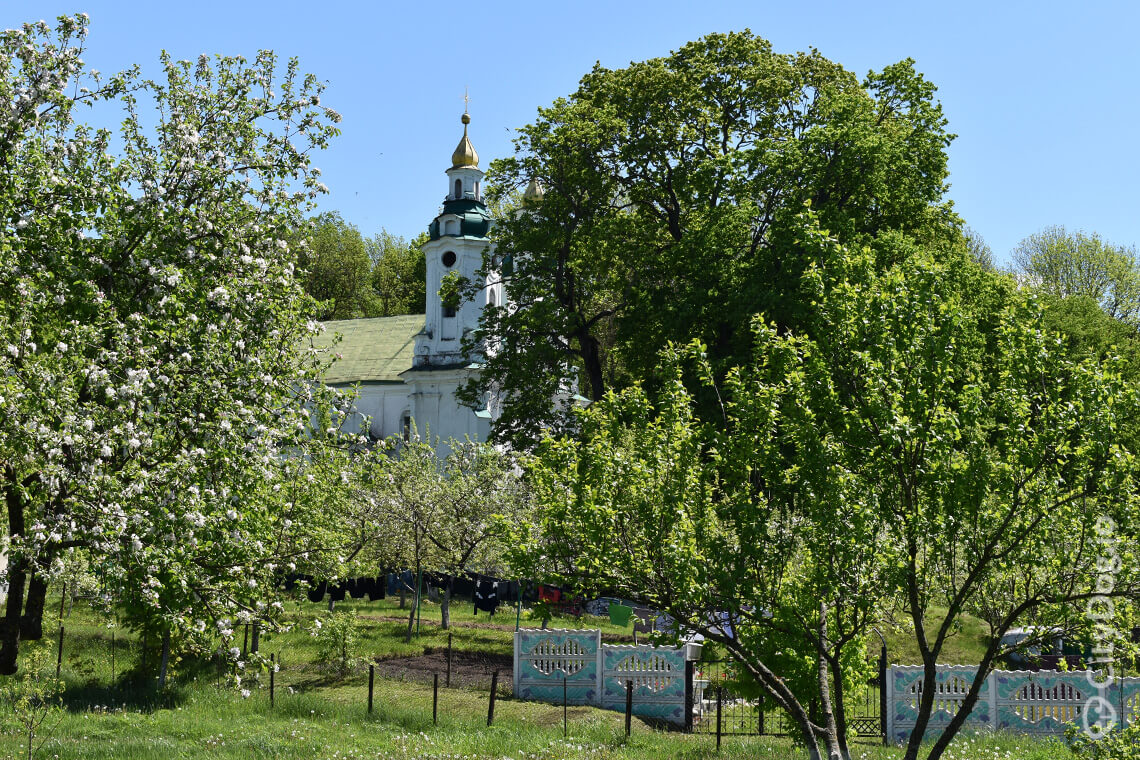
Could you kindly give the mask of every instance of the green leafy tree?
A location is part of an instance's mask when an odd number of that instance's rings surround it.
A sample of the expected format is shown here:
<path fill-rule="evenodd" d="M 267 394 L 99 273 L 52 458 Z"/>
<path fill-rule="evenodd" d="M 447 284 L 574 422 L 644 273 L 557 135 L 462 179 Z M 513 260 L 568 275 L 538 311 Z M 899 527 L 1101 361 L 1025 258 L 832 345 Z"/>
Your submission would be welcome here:
<path fill-rule="evenodd" d="M 56 717 L 56 726 L 63 715 L 62 694 L 65 685 L 51 671 L 54 664 L 50 645 L 42 643 L 33 646 L 27 657 L 27 665 L 18 678 L 9 679 L 3 688 L 3 695 L 11 712 L 25 739 L 26 760 L 32 760 L 43 747 L 50 735 L 44 724 Z"/>
<path fill-rule="evenodd" d="M 1111 316 L 1136 326 L 1140 325 L 1140 263 L 1135 248 L 1110 244 L 1095 233 L 1069 232 L 1062 226 L 1052 226 L 1023 240 L 1013 252 L 1013 259 L 1017 270 L 1025 282 L 1051 295 L 1062 297 L 1081 296 L 1093 299 Z"/>
<path fill-rule="evenodd" d="M 908 616 L 926 671 L 917 722 L 905 756 L 916 758 L 933 710 L 935 665 L 966 613 L 987 620 L 992 635 L 962 708 L 936 740 L 929 757 L 938 758 L 961 726 L 1003 647 L 1000 637 L 1015 625 L 1035 624 L 1068 632 L 1089 629 L 1085 603 L 1101 594 L 1116 601 L 1112 624 L 1127 631 L 1130 599 L 1137 593 L 1135 461 L 1118 434 L 1137 413 L 1136 391 L 1120 378 L 1116 361 L 1074 360 L 1043 326 L 1039 307 L 1004 278 L 985 273 L 965 255 L 945 260 L 918 249 L 895 253 L 896 263 L 883 271 L 876 251 L 846 248 L 802 216 L 800 243 L 813 259 L 802 281 L 816 308 L 809 338 L 755 322 L 753 358 L 725 374 L 722 417 L 715 424 L 698 422 L 692 377 L 718 389 L 707 357 L 692 366 L 677 352 L 667 353 L 656 403 L 637 387 L 608 398 L 583 413 L 580 439 L 547 440 L 530 466 L 540 520 L 516 533 L 514 559 L 537 573 L 544 569 L 566 579 L 608 586 L 664 609 L 688 626 L 719 642 L 796 722 L 811 757 L 847 756 L 844 706 L 852 671 L 858 673 L 869 627 L 896 603 Z M 1098 515 L 1119 525 L 1120 572 L 1105 589 L 1099 560 Z M 774 633 L 785 638 L 784 661 L 760 642 Z M 813 722 L 802 705 L 813 695 L 820 700 L 822 720 Z M 801 679 L 804 660 L 816 667 L 810 694 Z M 734 635 L 710 623 L 726 615 Z"/>
<path fill-rule="evenodd" d="M 364 240 L 356 227 L 344 221 L 337 212 L 326 212 L 312 221 L 311 231 L 303 248 L 300 262 L 306 292 L 319 303 L 315 318 L 323 320 L 338 320 L 372 316 L 377 310 L 371 284 L 372 263 Z"/>
<path fill-rule="evenodd" d="M 888 229 L 924 240 L 949 240 L 955 219 L 944 201 L 948 132 L 932 86 L 906 60 L 860 79 L 816 52 L 778 55 L 766 41 L 746 32 L 709 35 L 670 54 L 614 70 L 598 66 L 582 79 L 576 92 L 540 110 L 536 121 L 520 129 L 514 156 L 491 164 L 491 200 L 538 181 L 545 195 L 523 200 L 523 212 L 499 218 L 492 235 L 497 251 L 505 255 L 510 306 L 484 310 L 481 339 L 492 347 L 483 370 L 465 393 L 470 404 L 496 388 L 512 397 L 495 426 L 495 436 L 523 448 L 566 422 L 566 408 L 551 410 L 550 398 L 567 394 L 566 378 L 576 379 L 583 395 L 595 400 L 639 377 L 650 383 L 657 354 L 667 343 L 701 338 L 718 370 L 749 355 L 751 315 L 761 310 L 783 327 L 800 322 L 807 308 L 797 289 L 806 258 L 796 245 L 795 215 L 810 200 L 826 226 L 847 241 L 872 240 Z"/>
<path fill-rule="evenodd" d="M 1125 444 L 1126 424 L 1137 415 L 1136 391 L 1121 375 L 1117 359 L 1074 358 L 1044 326 L 1040 306 L 1004 278 L 986 274 L 967 258 L 942 261 L 920 253 L 879 274 L 872 253 L 848 250 L 818 230 L 805 235 L 805 244 L 818 250 L 819 265 L 804 279 L 817 307 L 811 352 L 803 352 L 798 369 L 810 373 L 803 402 L 815 419 L 799 445 L 827 447 L 830 460 L 853 480 L 852 499 L 872 511 L 880 546 L 926 670 L 917 721 L 904 757 L 916 759 L 933 711 L 936 663 L 967 613 L 987 621 L 991 635 L 962 707 L 938 736 L 927 757 L 940 758 L 976 702 L 984 680 L 1004 650 L 1001 638 L 1013 626 L 1031 624 L 1069 633 L 1089 628 L 1086 603 L 1101 594 L 1120 601 L 1111 623 L 1125 630 L 1129 598 L 1137 593 L 1135 457 Z M 1104 520 L 1119 526 L 1116 549 L 1126 566 L 1104 590 L 1100 570 L 1101 542 L 1094 527 Z M 934 605 L 947 611 L 933 616 Z"/>
<path fill-rule="evenodd" d="M 178 62 L 163 54 L 161 80 L 147 80 L 135 69 L 104 79 L 85 71 L 81 58 L 88 19 L 61 16 L 54 32 L 43 22 L 0 33 L 4 109 L 0 136 L 0 343 L 0 490 L 5 498 L 8 594 L 0 627 L 0 673 L 15 673 L 20 640 L 41 637 L 45 593 L 64 568 L 62 552 L 82 549 L 126 610 L 178 634 L 231 636 L 235 623 L 275 614 L 267 595 L 277 563 L 274 538 L 282 528 L 278 494 L 282 454 L 310 447 L 308 406 L 325 391 L 318 381 L 324 358 L 305 344 L 319 325 L 309 321 L 312 305 L 294 275 L 296 260 L 289 243 L 314 197 L 325 190 L 309 167 L 311 155 L 336 134 L 337 113 L 319 105 L 322 85 L 291 61 L 282 68 L 272 52 L 259 52 L 253 61 L 230 56 Z M 124 111 L 113 156 L 111 132 L 78 123 L 75 109 L 90 101 Z"/>
<path fill-rule="evenodd" d="M 365 241 L 372 264 L 371 281 L 376 303 L 375 316 L 387 316 L 424 313 L 426 300 L 426 261 L 420 245 L 428 238 L 425 232 L 410 241 L 382 230 L 379 234 Z"/>
<path fill-rule="evenodd" d="M 342 676 L 348 673 L 358 660 L 357 653 L 361 631 L 361 627 L 355 610 L 337 610 L 314 620 L 309 632 L 318 642 L 318 662 L 335 666 Z"/>

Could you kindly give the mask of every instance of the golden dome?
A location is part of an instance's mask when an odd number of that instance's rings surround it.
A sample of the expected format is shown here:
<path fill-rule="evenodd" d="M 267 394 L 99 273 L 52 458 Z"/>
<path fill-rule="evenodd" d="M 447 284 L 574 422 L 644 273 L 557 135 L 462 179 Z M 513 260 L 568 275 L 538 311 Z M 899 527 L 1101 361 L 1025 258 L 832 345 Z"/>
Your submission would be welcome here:
<path fill-rule="evenodd" d="M 462 139 L 453 153 L 452 158 L 453 163 L 452 168 L 478 168 L 478 155 L 467 135 L 467 126 L 470 122 L 470 116 L 465 112 L 462 116 L 461 120 L 464 125 L 464 131 Z"/>
<path fill-rule="evenodd" d="M 536 178 L 532 177 L 524 192 L 524 200 L 529 200 L 540 201 L 544 195 L 544 191 L 541 185 Z"/>

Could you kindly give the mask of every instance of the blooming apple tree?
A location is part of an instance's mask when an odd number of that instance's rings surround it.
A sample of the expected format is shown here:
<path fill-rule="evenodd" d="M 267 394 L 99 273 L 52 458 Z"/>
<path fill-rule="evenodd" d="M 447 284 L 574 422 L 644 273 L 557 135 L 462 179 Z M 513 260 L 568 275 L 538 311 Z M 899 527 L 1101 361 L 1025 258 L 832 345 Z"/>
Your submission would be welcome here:
<path fill-rule="evenodd" d="M 321 186 L 310 156 L 337 133 L 338 114 L 320 105 L 321 83 L 263 50 L 252 62 L 236 56 L 176 61 L 162 54 L 163 78 L 147 81 L 138 68 L 106 78 L 86 68 L 81 56 L 88 31 L 86 15 L 60 18 L 54 29 L 42 22 L 0 32 L 0 437 L 0 485 L 6 504 L 9 595 L 0 625 L 0 674 L 15 672 L 20 639 L 40 636 L 45 594 L 69 548 L 88 553 L 103 582 L 129 608 L 180 634 L 210 631 L 229 636 L 235 623 L 272 615 L 266 592 L 283 559 L 282 465 L 316 442 L 308 433 L 322 358 L 304 346 L 319 326 L 306 318 L 308 303 L 294 275 L 293 239 Z M 81 124 L 76 110 L 94 103 L 93 116 L 121 108 L 121 126 L 114 132 Z"/>

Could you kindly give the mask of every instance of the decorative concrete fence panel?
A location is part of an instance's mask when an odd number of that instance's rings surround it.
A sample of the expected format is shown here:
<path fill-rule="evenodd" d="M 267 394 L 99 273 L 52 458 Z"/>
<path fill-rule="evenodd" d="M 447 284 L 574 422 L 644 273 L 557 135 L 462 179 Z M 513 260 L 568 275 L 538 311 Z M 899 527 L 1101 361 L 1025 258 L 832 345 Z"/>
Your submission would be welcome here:
<path fill-rule="evenodd" d="M 600 675 L 599 664 L 600 630 L 523 630 L 515 632 L 514 694 L 517 698 L 561 703 L 565 695 L 568 704 L 597 704 Z"/>
<path fill-rule="evenodd" d="M 986 678 L 964 728 L 988 728 L 1022 734 L 1063 735 L 1066 723 L 1094 724 L 1103 719 L 1129 726 L 1140 714 L 1140 678 L 1109 678 L 1101 689 L 1092 686 L 1097 674 L 1086 671 L 1064 672 L 1042 671 L 994 671 Z M 914 728 L 922 695 L 923 668 L 919 666 L 892 666 L 887 681 L 887 733 L 892 741 L 905 742 Z M 977 669 L 966 666 L 938 666 L 934 704 L 928 728 L 930 736 L 939 733 L 961 709 Z"/>
<path fill-rule="evenodd" d="M 514 695 L 521 699 L 561 703 L 564 697 L 569 704 L 586 704 L 617 710 L 625 710 L 627 682 L 633 681 L 633 713 L 645 717 L 657 718 L 681 725 L 685 724 L 686 674 L 686 648 L 669 648 L 648 646 L 602 645 L 600 630 L 556 630 L 522 629 L 515 633 Z"/>
<path fill-rule="evenodd" d="M 888 735 L 892 740 L 902 742 L 908 738 L 915 725 L 922 696 L 924 669 L 920 666 L 892 666 L 888 680 Z M 961 709 L 976 669 L 971 667 L 940 666 L 936 678 L 934 703 L 928 730 L 939 731 L 948 724 Z M 992 720 L 990 710 L 991 706 L 984 689 L 967 720 L 967 726 L 979 727 L 989 725 Z"/>
<path fill-rule="evenodd" d="M 650 646 L 602 645 L 603 679 L 601 694 L 601 706 L 606 709 L 625 710 L 627 684 L 632 682 L 632 711 L 636 715 L 664 720 L 677 724 L 684 724 L 685 696 L 685 648 L 665 648 Z"/>

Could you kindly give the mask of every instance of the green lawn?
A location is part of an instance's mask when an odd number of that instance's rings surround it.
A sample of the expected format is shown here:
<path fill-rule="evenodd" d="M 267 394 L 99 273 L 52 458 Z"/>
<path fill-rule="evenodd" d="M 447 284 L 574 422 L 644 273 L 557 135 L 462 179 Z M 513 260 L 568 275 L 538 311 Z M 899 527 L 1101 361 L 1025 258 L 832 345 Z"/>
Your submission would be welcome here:
<path fill-rule="evenodd" d="M 110 687 L 112 628 L 81 604 L 64 622 L 66 627 L 63 676 L 67 684 L 66 711 L 53 719 L 49 737 L 37 758 L 114 758 L 148 760 L 176 758 L 425 758 L 432 760 L 475 758 L 523 760 L 673 758 L 798 758 L 802 755 L 787 738 L 725 737 L 720 755 L 715 752 L 715 738 L 662 731 L 635 720 L 632 737 L 626 741 L 622 714 L 583 707 L 568 710 L 568 739 L 564 739 L 561 707 L 499 699 L 493 728 L 486 725 L 488 695 L 486 687 L 440 689 L 439 726 L 431 725 L 432 689 L 427 681 L 377 677 L 374 713 L 366 712 L 367 668 L 362 665 L 342 679 L 314 663 L 315 644 L 303 629 L 323 606 L 306 604 L 289 608 L 297 630 L 262 637 L 262 651 L 282 654 L 286 666 L 277 674 L 275 706 L 269 707 L 267 674 L 252 684 L 249 699 L 220 683 L 210 663 L 176 662 L 177 680 L 164 696 L 156 694 L 150 678 L 137 682 L 122 679 L 125 669 L 137 676 L 140 647 L 136 638 L 115 629 L 117 687 Z M 391 619 L 402 613 L 393 602 L 343 604 L 357 609 L 365 628 L 363 654 L 382 657 L 418 655 L 427 647 L 446 646 L 447 633 L 438 629 L 438 608 L 424 608 L 419 639 L 403 644 L 404 623 Z M 1067 760 L 1069 751 L 1059 742 L 992 736 L 957 742 L 950 760 Z M 455 651 L 510 654 L 514 617 L 503 614 L 489 623 L 485 614 L 475 619 L 468 603 L 453 610 Z M 23 757 L 22 737 L 7 709 L 0 711 L 0 757 Z M 869 742 L 856 745 L 855 757 L 865 760 L 899 760 L 902 751 Z M 562 619 L 553 625 L 589 627 L 601 621 Z M 606 624 L 602 628 L 614 636 L 622 633 Z M 154 666 L 157 653 L 153 650 L 147 659 Z M 510 671 L 499 674 L 509 684 Z"/>

